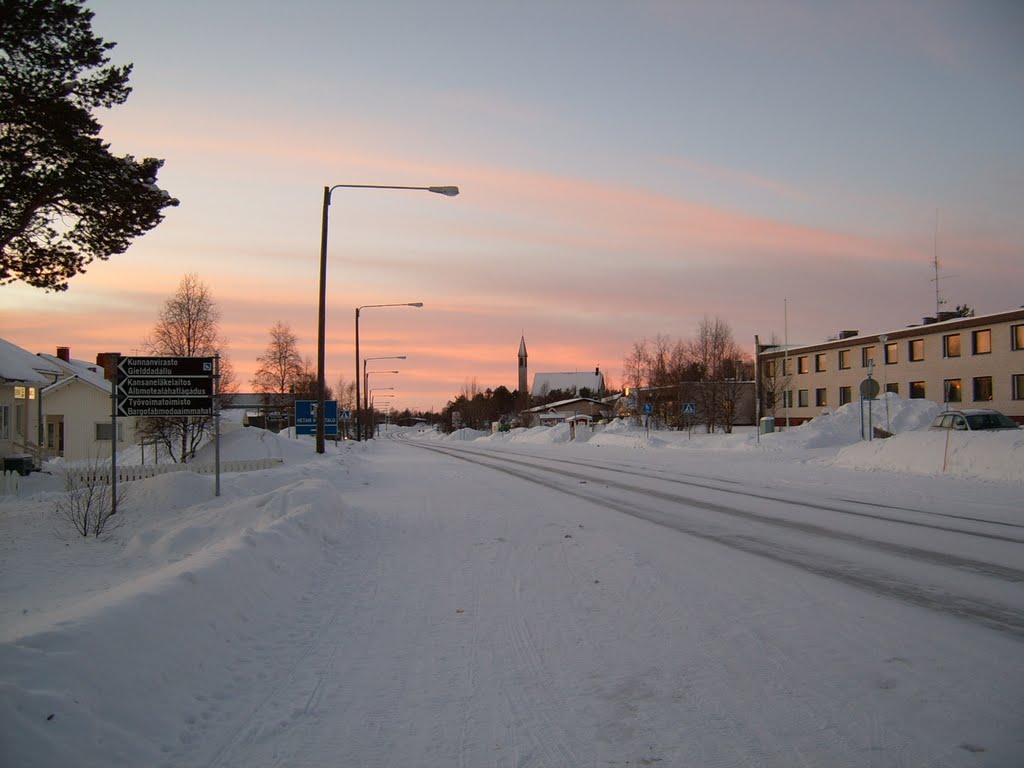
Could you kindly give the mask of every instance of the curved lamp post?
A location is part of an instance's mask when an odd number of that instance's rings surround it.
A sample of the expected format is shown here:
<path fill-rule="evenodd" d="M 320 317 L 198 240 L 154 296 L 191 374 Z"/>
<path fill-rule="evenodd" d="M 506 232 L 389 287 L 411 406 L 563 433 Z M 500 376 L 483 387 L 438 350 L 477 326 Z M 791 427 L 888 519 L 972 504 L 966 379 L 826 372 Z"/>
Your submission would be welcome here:
<path fill-rule="evenodd" d="M 318 329 L 317 410 L 316 439 L 316 451 L 321 454 L 325 452 L 324 420 L 325 378 L 325 337 L 327 249 L 328 233 L 328 213 L 333 191 L 339 188 L 425 191 L 452 197 L 459 195 L 459 188 L 455 186 L 430 186 L 426 187 L 383 185 L 340 184 L 332 186 L 325 186 L 323 195 L 320 258 Z M 359 386 L 358 373 L 358 349 L 357 352 L 357 391 Z M 358 411 L 358 390 L 356 405 Z M 358 308 L 357 310 L 357 328 L 358 326 Z"/>
<path fill-rule="evenodd" d="M 398 359 L 403 361 L 408 357 L 404 355 L 399 355 L 397 356 L 393 356 L 371 357 L 363 358 L 363 365 L 362 365 L 364 408 L 366 407 L 366 399 L 368 395 L 367 364 L 370 361 Z M 369 373 L 378 373 L 374 371 Z"/>
<path fill-rule="evenodd" d="M 378 371 L 365 371 L 365 359 L 364 362 L 364 385 L 363 398 L 364 396 L 363 408 L 364 412 L 370 414 L 373 418 L 373 407 L 372 398 L 370 397 L 369 376 L 376 374 L 398 374 L 399 370 L 394 370 L 386 371 L 382 370 Z M 369 438 L 373 436 L 374 431 L 371 424 L 371 428 L 365 437 Z M 380 391 L 385 388 L 379 388 L 371 391 Z M 392 386 L 385 389 L 394 389 Z"/>
<path fill-rule="evenodd" d="M 423 308 L 423 302 L 413 302 L 409 303 L 395 303 L 366 305 L 355 308 L 355 369 L 356 391 L 356 409 L 358 414 L 360 407 L 360 367 L 359 344 L 359 323 L 361 310 L 368 308 L 397 307 L 406 307 Z M 356 425 L 356 440 L 361 441 L 361 422 L 357 414 Z"/>
<path fill-rule="evenodd" d="M 366 438 L 375 437 L 376 429 L 376 424 L 375 407 L 374 403 L 375 399 L 394 398 L 395 394 L 375 394 L 388 390 L 393 390 L 395 387 L 381 387 L 372 390 L 369 400 L 369 412 L 371 416 L 371 422 L 369 432 Z"/>

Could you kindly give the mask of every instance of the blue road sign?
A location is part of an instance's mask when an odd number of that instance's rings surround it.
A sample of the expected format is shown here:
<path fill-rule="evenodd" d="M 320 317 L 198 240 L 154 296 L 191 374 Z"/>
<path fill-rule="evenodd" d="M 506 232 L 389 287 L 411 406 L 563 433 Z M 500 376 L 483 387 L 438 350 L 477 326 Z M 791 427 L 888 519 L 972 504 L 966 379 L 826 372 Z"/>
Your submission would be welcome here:
<path fill-rule="evenodd" d="M 646 414 L 651 414 L 653 411 L 653 404 L 649 403 L 645 403 L 643 407 L 643 413 Z"/>
<path fill-rule="evenodd" d="M 682 411 L 684 415 L 696 415 L 696 403 L 692 402 L 683 403 Z"/>
<path fill-rule="evenodd" d="M 315 435 L 317 420 L 316 410 L 318 405 L 317 401 L 301 400 L 295 402 L 295 426 L 297 435 Z M 324 436 L 337 436 L 338 404 L 336 400 L 332 400 L 324 402 Z"/>

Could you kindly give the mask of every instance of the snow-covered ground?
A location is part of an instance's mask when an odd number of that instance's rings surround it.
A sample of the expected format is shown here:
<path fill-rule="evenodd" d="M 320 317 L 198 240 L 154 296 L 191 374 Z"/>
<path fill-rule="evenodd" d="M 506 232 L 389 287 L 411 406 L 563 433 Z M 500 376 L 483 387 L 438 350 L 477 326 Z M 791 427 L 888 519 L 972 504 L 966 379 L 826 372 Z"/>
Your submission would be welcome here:
<path fill-rule="evenodd" d="M 1024 651 L 1020 573 L 1024 525 L 1024 431 L 947 435 L 925 429 L 938 405 L 894 398 L 876 404 L 872 422 L 897 434 L 884 440 L 861 441 L 860 406 L 847 406 L 798 428 L 764 435 L 651 432 L 619 421 L 574 437 L 565 426 L 495 434 L 404 431 L 402 439 L 332 445 L 318 457 L 311 441 L 228 425 L 222 438 L 222 460 L 279 457 L 278 468 L 222 476 L 222 496 L 214 497 L 214 477 L 184 471 L 126 484 L 118 527 L 111 541 L 78 539 L 53 512 L 63 494 L 58 465 L 24 480 L 19 497 L 0 497 L 0 764 L 13 766 L 512 765 L 845 765 L 1014 766 L 1024 764 Z M 833 582 L 794 555 L 833 508 L 856 503 L 873 515 L 884 507 L 909 522 L 930 514 L 943 522 L 894 532 L 864 571 Z M 696 496 L 740 485 L 761 492 L 757 508 L 788 526 L 765 558 L 722 544 L 729 536 L 756 539 L 757 521 L 739 533 L 714 529 L 723 502 Z M 669 529 L 614 512 L 630 489 L 608 478 L 618 468 L 644 473 L 650 520 L 680 502 L 661 478 L 693 477 L 694 518 Z M 904 573 L 907 565 L 887 560 L 930 547 L 914 592 L 869 588 L 876 573 Z M 843 520 L 832 557 L 872 539 L 871 520 Z M 561 461 L 583 473 L 552 491 L 541 465 Z M 432 449 L 459 450 L 474 463 L 436 454 Z M 951 564 L 965 572 L 953 580 L 937 569 Z M 795 509 L 810 494 L 821 512 Z M 503 462 L 517 477 L 479 465 Z"/>

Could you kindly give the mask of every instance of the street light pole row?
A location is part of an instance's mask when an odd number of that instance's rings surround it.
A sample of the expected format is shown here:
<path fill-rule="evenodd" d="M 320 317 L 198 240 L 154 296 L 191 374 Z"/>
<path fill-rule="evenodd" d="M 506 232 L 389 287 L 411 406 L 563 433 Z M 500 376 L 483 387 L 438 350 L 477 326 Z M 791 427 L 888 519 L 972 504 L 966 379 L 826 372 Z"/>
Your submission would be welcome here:
<path fill-rule="evenodd" d="M 431 186 L 425 187 L 389 185 L 338 184 L 333 186 L 325 186 L 323 195 L 320 255 L 318 317 L 317 417 L 316 431 L 316 450 L 320 455 L 325 452 L 324 408 L 325 396 L 325 345 L 327 248 L 328 236 L 328 213 L 333 191 L 339 188 L 425 191 L 451 197 L 457 196 L 460 189 L 456 186 Z M 356 308 L 356 406 L 357 412 L 359 407 L 358 322 L 360 308 Z M 422 306 L 421 302 L 407 306 Z M 366 305 L 370 306 L 391 306 L 389 305 Z"/>

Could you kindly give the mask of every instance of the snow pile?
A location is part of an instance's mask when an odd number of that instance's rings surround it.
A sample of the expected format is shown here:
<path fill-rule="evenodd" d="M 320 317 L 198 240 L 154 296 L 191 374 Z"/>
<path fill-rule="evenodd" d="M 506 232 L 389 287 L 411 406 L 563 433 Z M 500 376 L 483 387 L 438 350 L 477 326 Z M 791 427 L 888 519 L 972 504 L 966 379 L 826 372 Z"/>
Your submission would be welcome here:
<path fill-rule="evenodd" d="M 408 434 L 413 439 L 469 440 L 504 444 L 556 445 L 569 443 L 580 448 L 621 448 L 637 450 L 671 450 L 757 453 L 771 460 L 806 461 L 843 468 L 930 475 L 944 475 L 1024 483 L 1024 430 L 949 435 L 928 428 L 942 406 L 929 400 L 900 398 L 897 394 L 889 393 L 872 403 L 853 402 L 795 427 L 759 435 L 751 427 L 737 427 L 732 434 L 706 433 L 701 425 L 689 431 L 650 430 L 631 419 L 616 419 L 605 425 L 579 426 L 574 437 L 566 423 L 548 427 L 518 428 L 506 433 L 490 433 L 464 429 L 447 436 L 434 432 Z M 866 439 L 877 430 L 892 433 L 892 437 Z"/>

